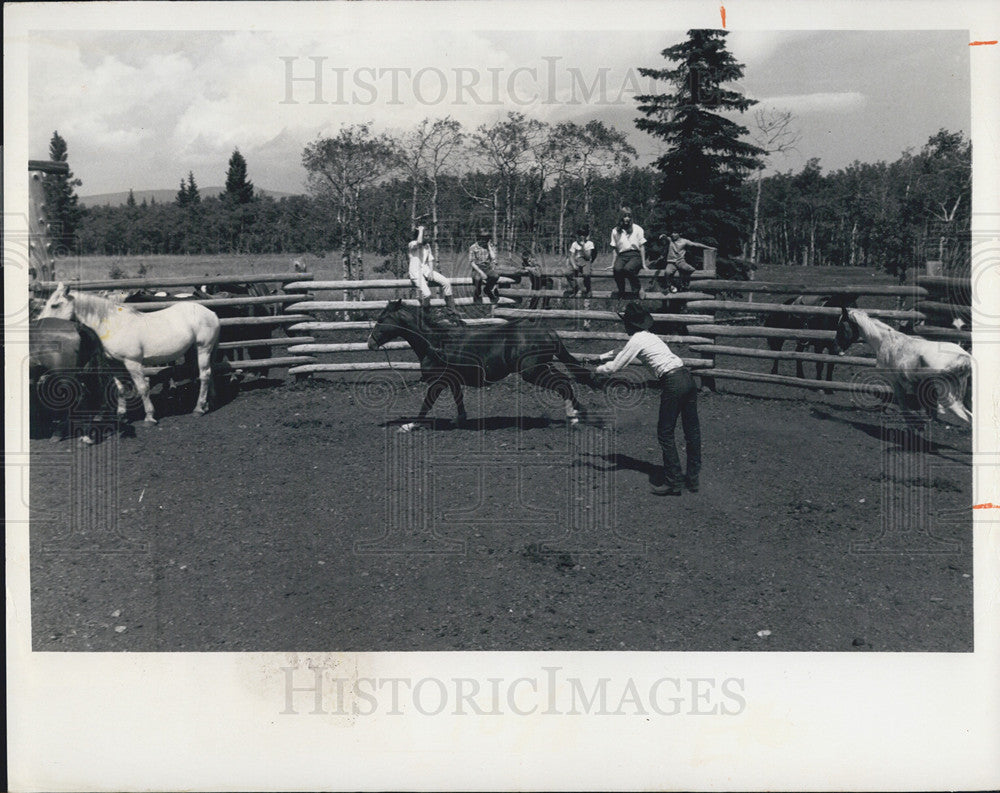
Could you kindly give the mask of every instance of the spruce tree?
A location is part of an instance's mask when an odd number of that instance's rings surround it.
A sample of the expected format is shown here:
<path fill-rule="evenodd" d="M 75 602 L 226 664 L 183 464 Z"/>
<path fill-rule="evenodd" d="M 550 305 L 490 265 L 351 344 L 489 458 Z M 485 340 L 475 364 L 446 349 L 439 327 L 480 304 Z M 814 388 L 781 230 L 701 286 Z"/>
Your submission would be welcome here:
<path fill-rule="evenodd" d="M 82 184 L 81 180 L 75 178 L 71 170 L 64 175 L 48 174 L 44 177 L 44 191 L 47 213 L 49 218 L 51 239 L 56 246 L 64 250 L 70 250 L 75 246 L 76 231 L 81 219 L 82 209 L 78 204 L 78 198 L 74 188 Z M 68 148 L 65 140 L 59 135 L 58 131 L 54 131 L 50 141 L 49 154 L 51 161 L 66 162 L 68 157 Z"/>
<path fill-rule="evenodd" d="M 179 190 L 176 197 L 176 203 L 178 207 L 186 207 L 190 202 L 188 196 L 188 190 L 184 179 L 181 178 Z"/>
<path fill-rule="evenodd" d="M 229 161 L 225 187 L 225 191 L 220 197 L 234 204 L 243 204 L 250 203 L 254 196 L 254 186 L 247 178 L 247 164 L 245 159 L 239 151 L 235 149 Z"/>
<path fill-rule="evenodd" d="M 193 172 L 189 172 L 187 184 L 187 205 L 196 205 L 201 203 L 200 194 L 194 179 Z"/>
<path fill-rule="evenodd" d="M 663 50 L 661 54 L 676 66 L 662 69 L 639 68 L 641 75 L 672 84 L 674 93 L 638 95 L 639 110 L 644 116 L 635 120 L 637 128 L 665 141 L 669 149 L 653 163 L 661 175 L 658 201 L 651 218 L 647 220 L 647 235 L 676 231 L 693 240 L 717 246 L 723 255 L 738 255 L 747 224 L 749 206 L 741 187 L 744 180 L 758 166 L 761 149 L 741 139 L 749 130 L 719 114 L 736 111 L 743 112 L 757 102 L 723 86 L 742 77 L 744 67 L 734 59 L 725 46 L 726 32 L 718 30 L 689 30 L 687 41 Z"/>

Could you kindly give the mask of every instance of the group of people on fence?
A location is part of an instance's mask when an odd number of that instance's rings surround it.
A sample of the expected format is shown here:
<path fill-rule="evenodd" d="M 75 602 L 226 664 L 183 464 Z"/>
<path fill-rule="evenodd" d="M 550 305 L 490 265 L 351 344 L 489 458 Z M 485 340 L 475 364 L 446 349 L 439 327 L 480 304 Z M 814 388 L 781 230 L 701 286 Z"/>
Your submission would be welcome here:
<path fill-rule="evenodd" d="M 496 304 L 500 297 L 498 287 L 501 277 L 529 278 L 532 290 L 539 291 L 544 283 L 544 275 L 541 267 L 528 249 L 523 251 L 519 267 L 505 270 L 500 268 L 497 249 L 488 230 L 480 227 L 468 252 L 473 288 L 473 301 L 481 301 L 485 298 Z M 646 240 L 643 228 L 634 222 L 630 208 L 622 207 L 619 222 L 612 230 L 610 240 L 613 256 L 611 269 L 617 288 L 614 297 L 638 299 L 640 291 L 639 273 L 647 269 Z M 419 292 L 422 305 L 429 308 L 431 296 L 430 283 L 439 285 L 446 304 L 445 321 L 460 322 L 449 279 L 435 269 L 430 242 L 425 239 L 425 226 L 416 226 L 408 244 L 409 278 Z M 676 232 L 661 235 L 662 254 L 650 265 L 657 273 L 651 281 L 649 289 L 675 292 L 688 287 L 694 267 L 686 261 L 686 251 L 690 248 L 710 249 L 710 246 L 683 238 Z M 568 251 L 564 297 L 581 296 L 588 299 L 592 294 L 593 265 L 598 251 L 587 226 L 579 226 Z"/>

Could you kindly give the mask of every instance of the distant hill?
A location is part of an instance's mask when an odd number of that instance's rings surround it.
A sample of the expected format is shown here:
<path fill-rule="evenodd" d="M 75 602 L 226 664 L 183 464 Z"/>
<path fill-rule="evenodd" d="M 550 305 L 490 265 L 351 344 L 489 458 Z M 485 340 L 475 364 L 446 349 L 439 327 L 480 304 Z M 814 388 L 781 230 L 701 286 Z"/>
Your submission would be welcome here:
<path fill-rule="evenodd" d="M 108 193 L 79 197 L 79 204 L 85 207 L 103 206 L 107 205 L 114 206 L 124 205 L 127 201 L 128 190 L 120 192 Z M 135 190 L 134 195 L 137 203 L 141 203 L 144 198 L 149 202 L 155 199 L 156 203 L 171 203 L 175 201 L 178 191 L 177 187 L 172 189 L 144 190 Z M 220 185 L 204 188 L 199 187 L 199 192 L 202 198 L 214 197 L 224 192 L 225 188 Z M 255 188 L 255 194 L 269 196 L 275 198 L 287 197 L 295 194 L 284 192 Z"/>

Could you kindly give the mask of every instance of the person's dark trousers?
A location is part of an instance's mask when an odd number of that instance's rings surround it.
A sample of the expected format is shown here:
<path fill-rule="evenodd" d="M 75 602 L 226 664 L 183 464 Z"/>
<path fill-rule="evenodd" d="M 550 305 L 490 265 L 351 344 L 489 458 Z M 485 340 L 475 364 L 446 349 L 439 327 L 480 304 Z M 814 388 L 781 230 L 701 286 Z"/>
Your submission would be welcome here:
<path fill-rule="evenodd" d="M 677 489 L 681 487 L 682 479 L 686 477 L 688 483 L 697 487 L 701 464 L 701 436 L 697 408 L 697 387 L 690 371 L 685 367 L 680 367 L 660 377 L 661 397 L 657 430 L 657 438 L 662 450 L 666 486 Z M 682 473 L 674 438 L 678 416 L 681 420 L 686 443 L 687 471 Z"/>
<path fill-rule="evenodd" d="M 571 267 L 565 272 L 566 289 L 563 295 L 567 297 L 575 295 L 578 290 L 577 281 L 577 271 Z"/>
<path fill-rule="evenodd" d="M 496 272 L 488 272 L 484 287 L 484 291 L 486 295 L 491 301 L 495 302 L 500 298 L 496 288 L 500 277 Z"/>
<path fill-rule="evenodd" d="M 641 256 L 639 251 L 631 250 L 619 253 L 613 269 L 613 274 L 620 296 L 624 298 L 629 296 L 637 298 L 640 290 L 640 284 L 638 273 L 641 268 Z"/>

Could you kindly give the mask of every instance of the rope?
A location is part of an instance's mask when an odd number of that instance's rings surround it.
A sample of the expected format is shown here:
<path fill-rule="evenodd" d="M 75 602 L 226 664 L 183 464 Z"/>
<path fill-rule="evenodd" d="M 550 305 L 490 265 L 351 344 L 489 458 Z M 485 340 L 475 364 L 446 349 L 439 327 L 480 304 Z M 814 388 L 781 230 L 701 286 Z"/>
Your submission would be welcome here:
<path fill-rule="evenodd" d="M 383 347 L 378 347 L 382 351 L 391 372 L 392 371 L 400 371 L 393 368 L 391 360 L 388 355 L 388 351 Z M 367 316 L 367 321 L 369 325 L 369 335 L 372 335 L 374 328 L 374 324 L 371 318 Z M 409 386 L 404 377 L 401 374 L 401 379 L 404 385 L 404 389 L 408 392 L 410 391 Z"/>

